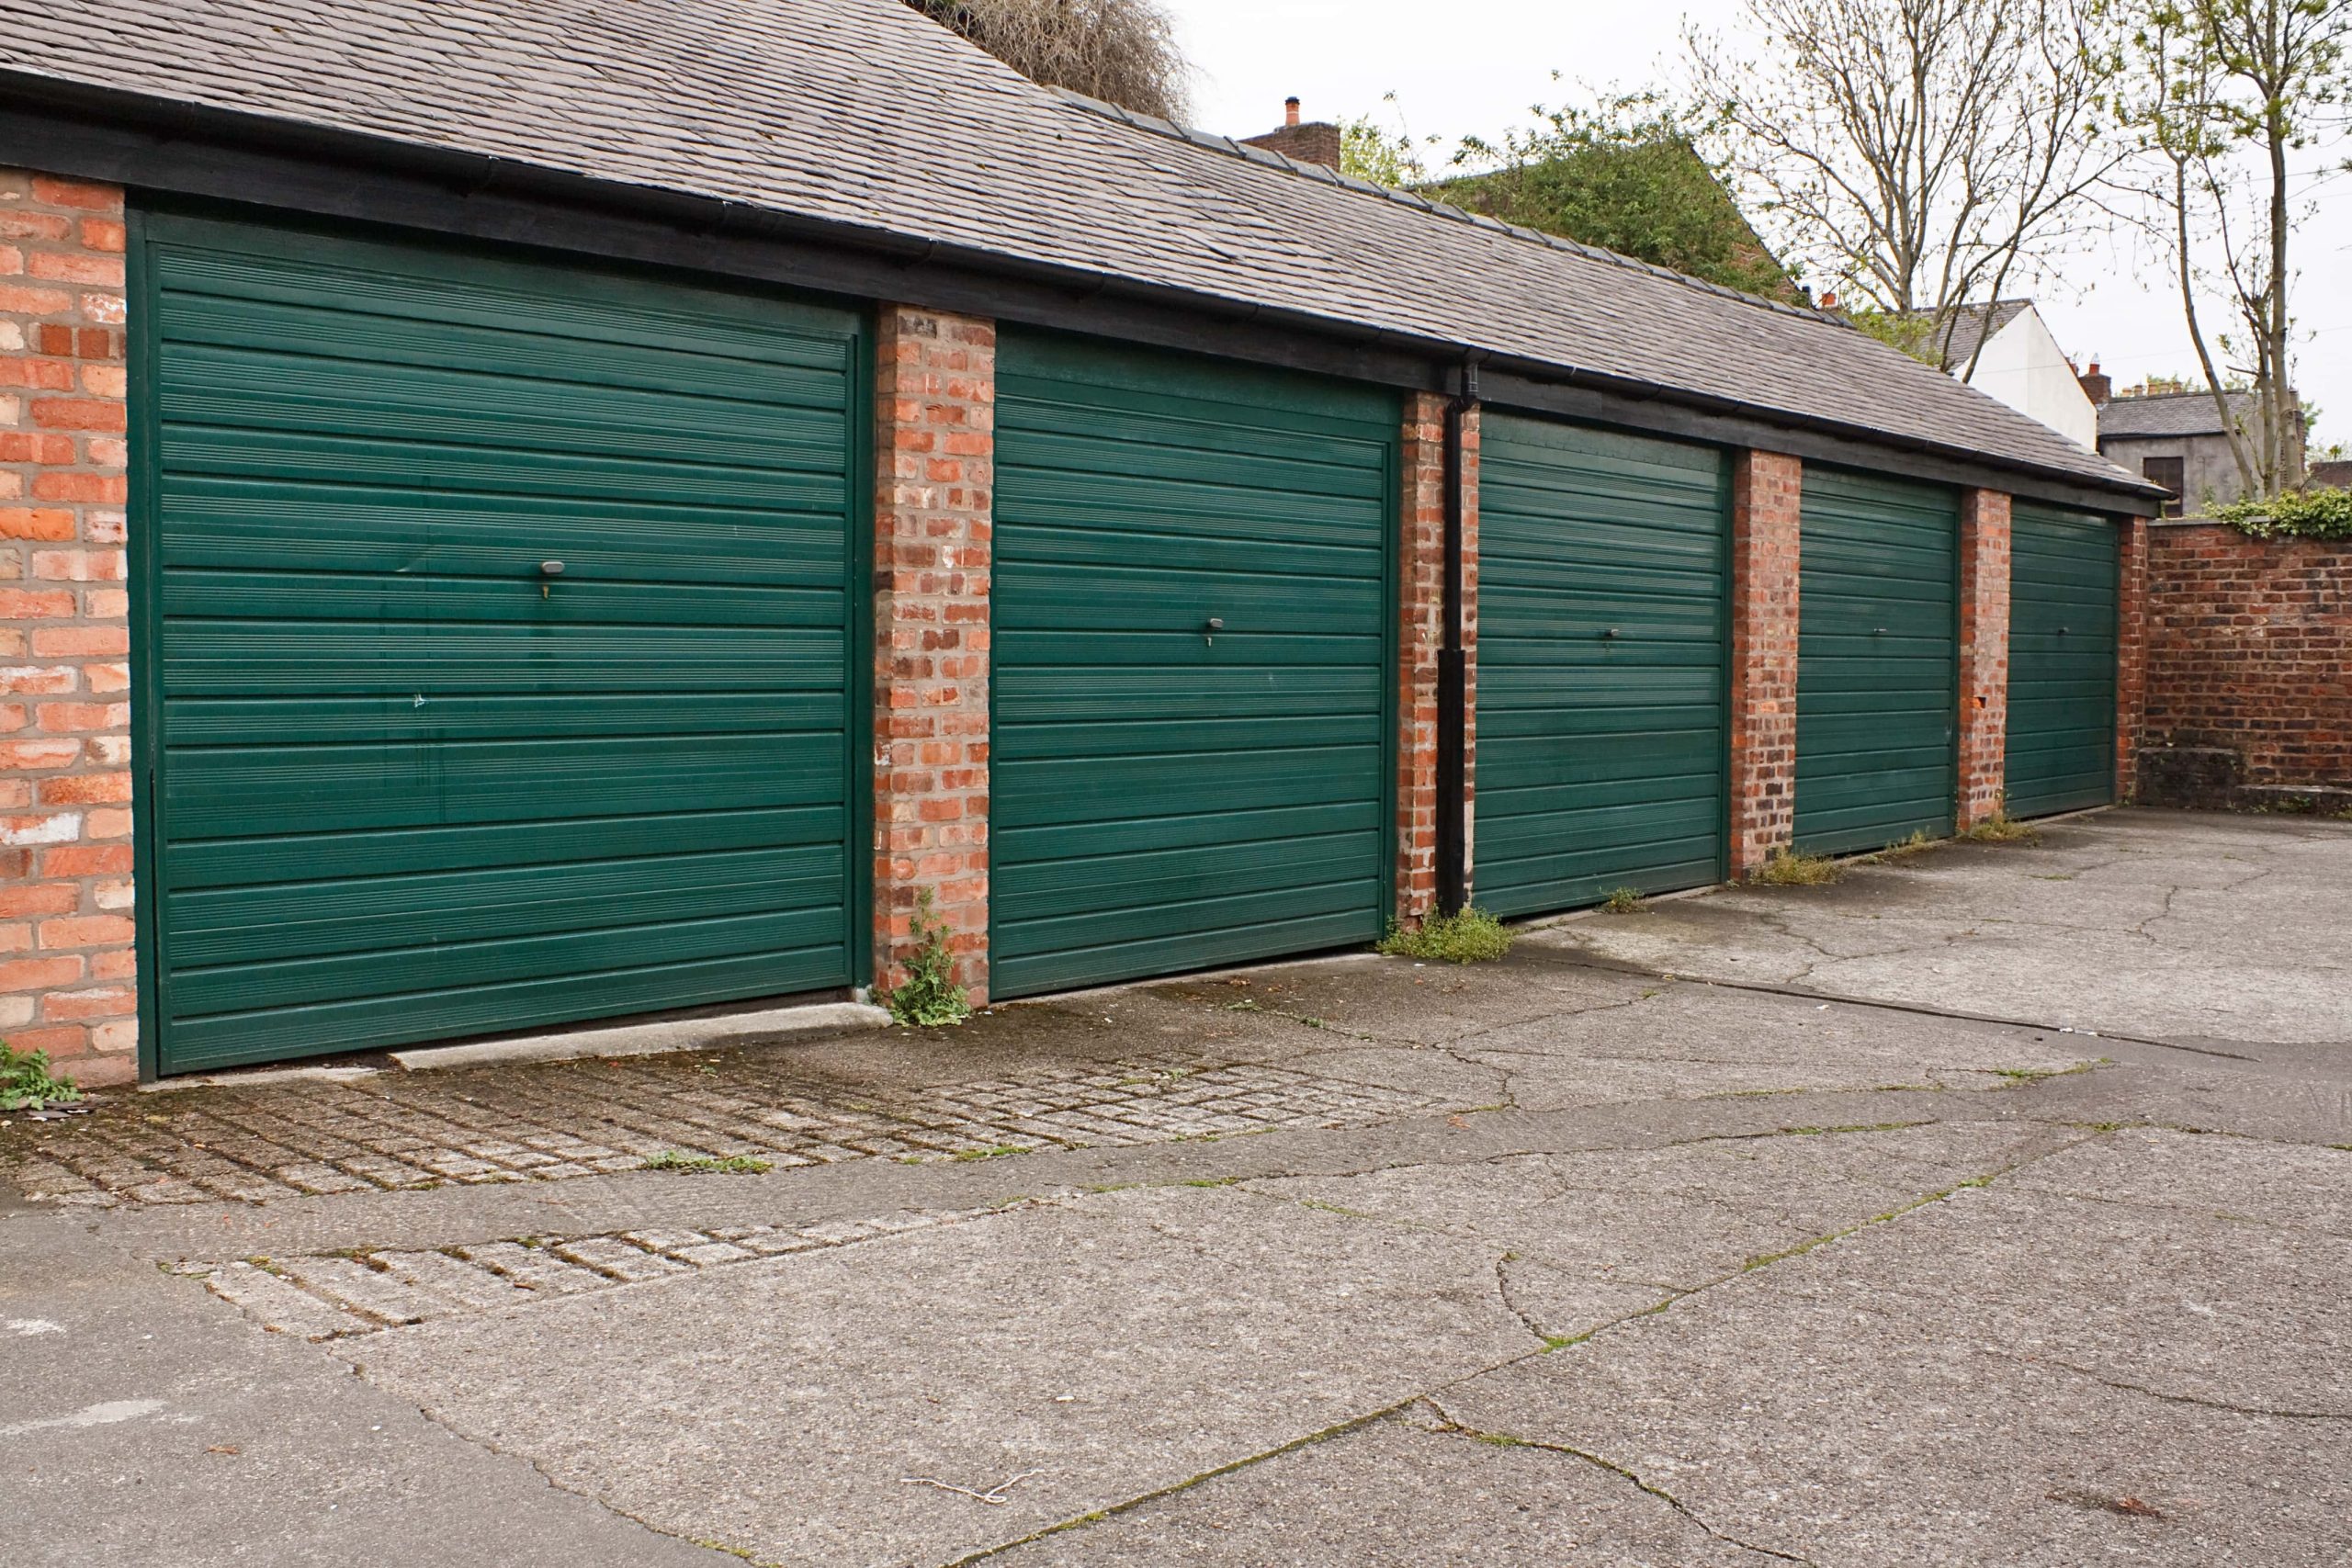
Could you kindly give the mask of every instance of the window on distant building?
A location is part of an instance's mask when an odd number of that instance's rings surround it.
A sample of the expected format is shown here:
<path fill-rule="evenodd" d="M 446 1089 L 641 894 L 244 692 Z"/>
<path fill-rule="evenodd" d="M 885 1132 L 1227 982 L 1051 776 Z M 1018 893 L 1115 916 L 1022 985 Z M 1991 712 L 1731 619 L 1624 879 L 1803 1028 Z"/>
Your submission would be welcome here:
<path fill-rule="evenodd" d="M 2172 500 L 2163 503 L 2161 514 L 2167 517 L 2177 517 L 2183 514 L 2182 498 L 2185 483 L 2185 459 L 2179 457 L 2151 457 L 2143 459 L 2143 478 L 2171 491 Z"/>

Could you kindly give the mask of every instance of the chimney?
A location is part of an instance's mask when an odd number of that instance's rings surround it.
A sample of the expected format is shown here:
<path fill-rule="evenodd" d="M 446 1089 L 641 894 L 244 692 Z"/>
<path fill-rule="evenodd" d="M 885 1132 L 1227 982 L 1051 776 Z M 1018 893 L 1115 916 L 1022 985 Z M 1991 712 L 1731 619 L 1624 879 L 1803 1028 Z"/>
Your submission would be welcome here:
<path fill-rule="evenodd" d="M 2082 389 L 2095 406 L 2104 406 L 2112 400 L 2112 378 L 2101 373 L 2099 363 L 2094 359 L 2089 364 L 2087 370 L 2078 378 Z"/>
<path fill-rule="evenodd" d="M 1835 291 L 1821 294 L 1817 308 L 1825 311 L 1835 310 L 1838 308 L 1838 297 Z"/>
<path fill-rule="evenodd" d="M 1296 162 L 1317 164 L 1337 170 L 1340 164 L 1342 135 L 1339 126 L 1331 122 L 1302 122 L 1300 98 L 1294 95 L 1284 100 L 1284 120 L 1281 127 L 1261 135 L 1241 139 L 1245 144 L 1274 151 Z"/>

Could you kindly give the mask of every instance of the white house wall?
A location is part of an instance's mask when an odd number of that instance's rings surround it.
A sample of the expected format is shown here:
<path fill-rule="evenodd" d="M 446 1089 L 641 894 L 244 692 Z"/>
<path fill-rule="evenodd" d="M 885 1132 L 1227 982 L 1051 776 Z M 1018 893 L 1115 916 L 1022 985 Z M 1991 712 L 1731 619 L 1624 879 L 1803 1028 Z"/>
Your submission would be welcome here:
<path fill-rule="evenodd" d="M 2098 438 L 2097 410 L 2084 392 L 2072 366 L 2035 310 L 2022 310 L 1985 344 L 1970 384 L 1995 399 L 2055 430 L 2086 449 L 2096 449 Z"/>

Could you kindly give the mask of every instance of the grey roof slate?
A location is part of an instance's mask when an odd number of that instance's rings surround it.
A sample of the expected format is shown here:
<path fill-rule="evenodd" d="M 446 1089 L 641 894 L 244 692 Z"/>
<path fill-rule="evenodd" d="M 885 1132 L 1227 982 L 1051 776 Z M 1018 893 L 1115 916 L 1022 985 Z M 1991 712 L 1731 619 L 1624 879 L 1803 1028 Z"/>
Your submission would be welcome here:
<path fill-rule="evenodd" d="M 1035 85 L 894 0 L 0 0 L 0 69 L 528 164 L 618 184 L 681 192 L 1447 344 L 1970 452 L 2098 485 L 2143 488 L 2130 475 L 2023 416 L 1842 324 L 1626 260 Z"/>
<path fill-rule="evenodd" d="M 2172 438 L 2223 434 L 2224 426 L 2210 392 L 2201 391 L 2116 398 L 2099 409 L 2099 434 L 2102 438 Z M 2253 429 L 2259 415 L 2252 392 L 2233 392 L 2227 395 L 2233 415 Z"/>

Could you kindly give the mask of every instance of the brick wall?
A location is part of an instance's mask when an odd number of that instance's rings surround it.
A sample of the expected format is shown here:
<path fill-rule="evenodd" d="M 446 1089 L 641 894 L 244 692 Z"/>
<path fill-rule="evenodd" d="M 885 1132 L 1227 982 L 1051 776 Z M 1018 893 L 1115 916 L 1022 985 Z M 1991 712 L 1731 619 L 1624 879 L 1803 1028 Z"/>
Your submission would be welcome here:
<path fill-rule="evenodd" d="M 1799 627 L 1802 463 L 1791 456 L 1747 450 L 1734 455 L 1730 802 L 1731 871 L 1735 879 L 1749 874 L 1792 839 L 1793 824 Z"/>
<path fill-rule="evenodd" d="M 1956 817 L 1958 830 L 1966 831 L 1991 818 L 2000 809 L 2004 794 L 2010 602 L 2011 497 L 1996 491 L 1972 489 L 1962 493 L 1960 528 L 1959 731 Z"/>
<path fill-rule="evenodd" d="M 2147 519 L 2132 517 L 2119 521 L 2118 660 L 2116 709 L 2116 792 L 2119 799 L 2132 800 L 2137 794 L 2137 750 L 2143 727 L 2147 683 L 2149 633 L 2148 567 L 2152 526 Z"/>
<path fill-rule="evenodd" d="M 125 1082 L 137 1072 L 125 533 L 127 471 L 123 198 L 119 189 L 0 170 L 0 1035 L 20 1049 L 43 1049 L 83 1084 Z"/>
<path fill-rule="evenodd" d="M 2222 525 L 2167 525 L 2138 530 L 2145 536 L 2147 625 L 2143 768 L 2155 762 L 2158 747 L 2222 748 L 2239 753 L 2241 784 L 2257 790 L 2315 786 L 2352 788 L 2352 541 L 2257 540 Z"/>
<path fill-rule="evenodd" d="M 1404 412 L 1399 564 L 1399 670 L 1395 915 L 1405 925 L 1416 924 L 1434 909 L 1437 893 L 1439 653 L 1443 645 L 1444 428 L 1447 396 L 1419 392 L 1407 395 Z M 1478 414 L 1475 407 L 1464 417 L 1463 435 L 1463 645 L 1465 656 L 1464 796 L 1465 837 L 1475 856 L 1476 545 Z"/>
<path fill-rule="evenodd" d="M 930 889 L 958 959 L 958 974 L 976 1006 L 987 1000 L 989 903 L 989 687 L 995 332 L 988 321 L 885 304 L 877 313 L 875 611 L 876 667 L 874 941 L 876 979 L 886 986 L 900 978 L 920 889 Z"/>

